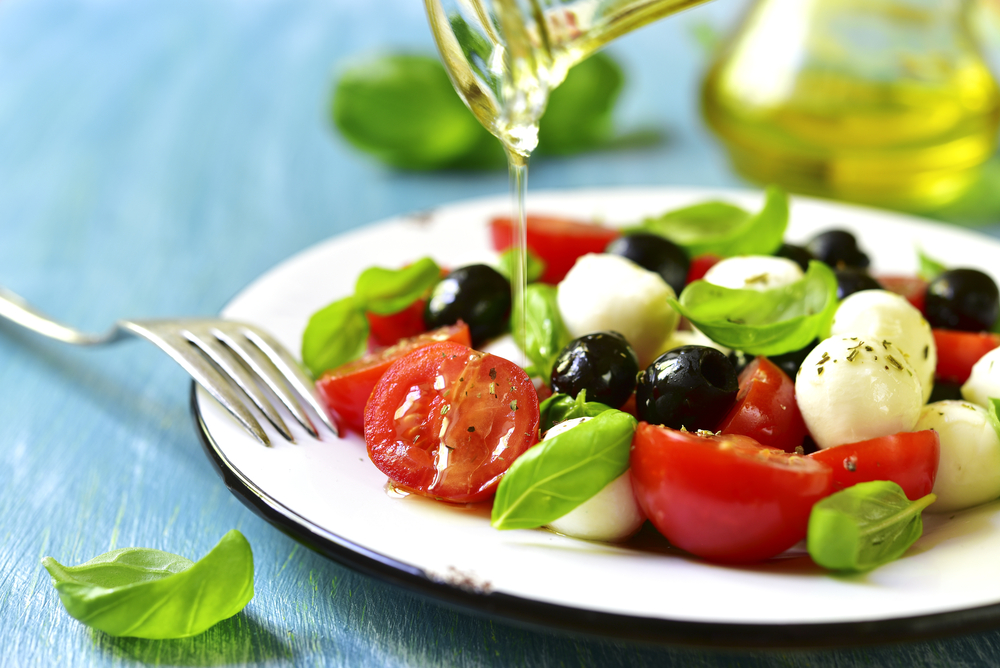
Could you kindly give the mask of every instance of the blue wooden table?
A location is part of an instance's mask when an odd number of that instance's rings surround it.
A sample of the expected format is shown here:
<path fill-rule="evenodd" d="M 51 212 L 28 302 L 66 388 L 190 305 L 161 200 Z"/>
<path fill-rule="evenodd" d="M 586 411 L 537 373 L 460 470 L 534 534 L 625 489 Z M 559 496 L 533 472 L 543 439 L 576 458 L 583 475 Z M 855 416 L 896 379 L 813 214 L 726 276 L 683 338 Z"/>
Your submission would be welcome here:
<path fill-rule="evenodd" d="M 410 174 L 387 170 L 354 151 L 330 129 L 326 113 L 333 76 L 350 58 L 392 48 L 433 52 L 420 1 L 272 0 L 6 0 L 0 3 L 0 281 L 44 310 L 84 329 L 103 330 L 116 318 L 215 314 L 232 295 L 270 266 L 320 240 L 393 214 L 507 190 L 505 172 Z M 348 570 L 300 546 L 242 506 L 212 470 L 199 444 L 189 407 L 189 378 L 160 352 L 141 342 L 104 350 L 72 349 L 0 324 L 0 649 L 0 665 L 294 665 L 385 666 L 420 665 L 913 666 L 974 665 L 1000 662 L 1000 632 L 895 646 L 820 652 L 718 652 L 644 646 L 531 629 L 455 610 Z M 195 638 L 173 641 L 118 639 L 85 628 L 67 615 L 38 560 L 46 554 L 72 565 L 119 546 L 155 547 L 197 559 L 232 527 L 244 532 L 254 549 L 257 595 L 242 613 Z M 531 173 L 531 188 L 628 185 L 742 186 L 699 119 L 695 100 L 704 54 L 694 35 L 700 25 L 724 22 L 742 3 L 723 0 L 637 32 L 612 47 L 630 77 L 618 118 L 623 127 L 663 127 L 671 140 L 652 148 L 537 162 Z"/>

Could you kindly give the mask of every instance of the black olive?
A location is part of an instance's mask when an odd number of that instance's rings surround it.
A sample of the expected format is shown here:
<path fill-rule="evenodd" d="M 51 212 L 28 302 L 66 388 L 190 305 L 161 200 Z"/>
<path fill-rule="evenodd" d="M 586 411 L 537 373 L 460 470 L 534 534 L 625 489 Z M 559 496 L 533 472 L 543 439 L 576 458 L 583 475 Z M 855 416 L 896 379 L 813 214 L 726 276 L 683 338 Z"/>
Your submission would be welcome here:
<path fill-rule="evenodd" d="M 737 374 L 727 356 L 713 348 L 701 346 L 683 346 L 663 354 L 639 375 L 636 391 L 636 405 L 639 419 L 654 424 L 662 424 L 675 429 L 685 428 L 690 431 L 699 430 L 714 430 L 733 405 L 738 392 Z"/>
<path fill-rule="evenodd" d="M 609 243 L 605 250 L 606 253 L 622 256 L 648 270 L 659 274 L 673 289 L 678 296 L 685 286 L 690 266 L 690 260 L 684 250 L 670 241 L 658 235 L 647 233 L 636 233 L 620 237 Z"/>
<path fill-rule="evenodd" d="M 925 301 L 925 314 L 932 327 L 966 331 L 984 331 L 992 329 L 1000 313 L 1000 295 L 996 284 L 986 273 L 973 269 L 953 269 L 942 273 L 928 284 Z"/>
<path fill-rule="evenodd" d="M 869 266 L 870 261 L 867 255 L 859 249 L 856 239 L 853 234 L 844 230 L 830 230 L 817 235 L 810 240 L 807 245 L 808 250 L 819 260 L 833 268 L 852 267 L 865 268 Z"/>
<path fill-rule="evenodd" d="M 779 355 L 770 356 L 769 359 L 793 380 L 794 380 L 799 369 L 802 363 L 807 356 L 819 343 L 819 339 L 815 339 L 806 346 L 799 350 Z"/>
<path fill-rule="evenodd" d="M 808 270 L 809 261 L 816 259 L 814 255 L 806 248 L 801 246 L 783 243 L 779 249 L 773 255 L 792 260 L 798 264 L 804 272 Z"/>
<path fill-rule="evenodd" d="M 864 269 L 853 267 L 844 267 L 834 270 L 837 281 L 837 298 L 841 300 L 850 295 L 864 290 L 877 289 L 883 289 L 882 285 Z"/>
<path fill-rule="evenodd" d="M 454 324 L 460 319 L 469 326 L 473 347 L 477 347 L 485 341 L 503 333 L 511 306 L 510 284 L 506 278 L 488 265 L 476 264 L 455 269 L 434 287 L 424 309 L 424 323 L 430 329 Z"/>
<path fill-rule="evenodd" d="M 599 332 L 586 335 L 572 341 L 563 348 L 554 363 L 551 375 L 552 391 L 576 397 L 581 390 L 586 390 L 586 401 L 600 402 L 617 409 L 621 407 L 634 392 L 639 367 L 636 354 L 623 336 L 616 332 Z"/>
<path fill-rule="evenodd" d="M 945 400 L 958 400 L 960 401 L 964 399 L 961 393 L 961 388 L 962 384 L 958 383 L 940 380 L 935 380 L 928 403 L 932 403 Z"/>

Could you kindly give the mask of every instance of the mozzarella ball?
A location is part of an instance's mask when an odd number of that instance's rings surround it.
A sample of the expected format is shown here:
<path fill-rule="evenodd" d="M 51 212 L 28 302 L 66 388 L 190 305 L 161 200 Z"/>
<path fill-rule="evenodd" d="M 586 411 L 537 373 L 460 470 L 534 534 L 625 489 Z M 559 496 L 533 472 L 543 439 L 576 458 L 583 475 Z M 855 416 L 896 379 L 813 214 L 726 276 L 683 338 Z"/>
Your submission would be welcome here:
<path fill-rule="evenodd" d="M 804 275 L 800 266 L 795 262 L 787 258 L 768 256 L 739 256 L 724 259 L 711 267 L 704 276 L 705 281 L 721 287 L 762 291 L 784 286 L 800 280 Z"/>
<path fill-rule="evenodd" d="M 614 542 L 622 541 L 633 535 L 641 526 L 646 519 L 635 499 L 632 486 L 630 471 L 626 470 L 623 474 L 611 482 L 595 495 L 562 517 L 550 523 L 548 528 L 565 535 L 581 539 Z M 543 440 L 548 440 L 593 418 L 583 417 L 559 423 L 547 431 Z"/>
<path fill-rule="evenodd" d="M 983 407 L 988 407 L 989 399 L 994 398 L 1000 398 L 1000 347 L 989 352 L 973 365 L 970 377 L 961 388 L 961 394 L 964 399 Z"/>
<path fill-rule="evenodd" d="M 940 437 L 940 457 L 936 478 L 932 491 L 939 498 L 927 509 L 932 512 L 948 512 L 978 505 L 1000 497 L 1000 441 L 986 409 L 967 402 L 950 400 L 932 403 L 923 408 L 914 430 L 934 429 Z"/>
<path fill-rule="evenodd" d="M 901 352 L 891 342 L 854 336 L 833 336 L 819 343 L 806 357 L 796 377 L 795 386 L 797 402 L 810 433 L 820 449 L 913 430 L 923 404 L 921 385 L 912 367 Z"/>
<path fill-rule="evenodd" d="M 673 332 L 661 345 L 654 359 L 666 352 L 673 349 L 688 345 L 696 345 L 715 348 L 727 356 L 732 350 L 715 342 L 699 330 L 695 329 L 687 330 L 682 330 L 678 329 Z"/>
<path fill-rule="evenodd" d="M 645 367 L 654 359 L 661 343 L 676 329 L 679 316 L 666 301 L 676 295 L 659 274 L 644 269 L 624 257 L 608 254 L 589 254 L 581 257 L 559 285 L 557 301 L 564 323 L 573 338 L 600 331 L 616 331 L 624 336 L 638 356 L 640 367 Z"/>
<path fill-rule="evenodd" d="M 831 335 L 854 335 L 869 339 L 890 341 L 901 350 L 915 371 L 921 383 L 923 402 L 927 401 L 931 395 L 937 361 L 936 347 L 930 325 L 917 308 L 902 296 L 885 290 L 865 290 L 850 295 L 841 302 L 835 314 L 831 327 Z"/>

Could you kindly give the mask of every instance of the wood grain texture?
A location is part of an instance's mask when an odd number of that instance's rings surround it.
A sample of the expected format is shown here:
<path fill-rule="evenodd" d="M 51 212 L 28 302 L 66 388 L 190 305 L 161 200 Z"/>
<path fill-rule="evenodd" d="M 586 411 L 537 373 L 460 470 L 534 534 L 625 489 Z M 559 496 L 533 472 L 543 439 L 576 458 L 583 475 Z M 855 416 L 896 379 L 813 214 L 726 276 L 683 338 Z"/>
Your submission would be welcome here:
<path fill-rule="evenodd" d="M 420 2 L 394 0 L 376 3 L 318 0 L 5 0 L 0 9 L 0 282 L 67 322 L 98 331 L 119 317 L 213 314 L 239 289 L 275 263 L 321 239 L 392 214 L 507 190 L 505 173 L 416 175 L 387 171 L 352 151 L 330 130 L 325 119 L 332 73 L 350 57 L 387 48 L 432 49 Z M 0 324 L 0 587 L 0 666 L 260 665 L 347 666 L 908 666 L 986 665 L 1000 662 L 1000 633 L 884 648 L 798 653 L 719 653 L 645 646 L 532 630 L 463 613 L 354 573 L 303 548 L 245 509 L 214 474 L 198 444 L 188 406 L 188 378 L 157 350 L 140 341 L 101 351 L 66 348 Z M 256 597 L 243 612 L 198 637 L 175 641 L 120 640 L 86 628 L 66 615 L 38 560 L 46 554 L 72 565 L 117 547 L 144 545 L 199 559 L 231 528 L 242 530 L 255 550 Z M 624 121 L 669 127 L 673 142 L 651 149 L 537 163 L 532 172 L 532 188 L 627 184 L 738 185 L 701 125 L 693 99 L 702 61 L 689 27 L 739 6 L 722 0 L 716 9 L 708 7 L 642 31 L 615 48 L 630 70 L 631 88 L 622 106 Z"/>

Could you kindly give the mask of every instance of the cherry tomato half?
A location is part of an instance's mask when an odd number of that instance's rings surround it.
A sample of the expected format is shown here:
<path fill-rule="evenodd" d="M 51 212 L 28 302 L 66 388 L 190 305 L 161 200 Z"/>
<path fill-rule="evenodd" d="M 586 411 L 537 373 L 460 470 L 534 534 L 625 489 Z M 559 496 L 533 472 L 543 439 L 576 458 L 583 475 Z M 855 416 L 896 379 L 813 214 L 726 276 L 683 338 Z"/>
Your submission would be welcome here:
<path fill-rule="evenodd" d="M 887 290 L 900 295 L 907 299 L 914 307 L 923 313 L 927 286 L 927 282 L 920 278 L 915 276 L 885 275 L 887 276 L 875 276 L 876 280 Z"/>
<path fill-rule="evenodd" d="M 968 381 L 973 365 L 988 352 L 1000 346 L 1000 335 L 989 332 L 969 332 L 941 329 L 932 329 L 935 341 L 938 359 L 935 375 L 937 379 L 961 384 Z"/>
<path fill-rule="evenodd" d="M 426 301 L 422 299 L 418 299 L 412 304 L 399 312 L 387 315 L 380 315 L 370 311 L 365 314 L 369 324 L 369 347 L 373 350 L 394 345 L 403 339 L 415 337 L 428 330 L 424 323 L 423 314 Z"/>
<path fill-rule="evenodd" d="M 711 267 L 712 267 L 723 259 L 714 255 L 707 254 L 692 258 L 686 282 L 689 283 L 702 279 Z"/>
<path fill-rule="evenodd" d="M 802 445 L 807 429 L 796 402 L 794 384 L 787 374 L 765 357 L 756 357 L 739 375 L 739 392 L 734 406 L 720 424 L 718 430 L 724 434 L 737 434 L 751 437 L 761 444 L 779 448 L 793 454 L 796 447 Z"/>
<path fill-rule="evenodd" d="M 832 473 L 829 466 L 821 462 L 761 445 L 749 437 L 738 435 L 704 435 L 640 423 L 633 441 L 630 463 L 632 479 L 637 501 L 654 525 L 673 545 L 709 560 L 733 563 L 744 563 L 758 561 L 777 555 L 805 537 L 812 505 L 832 492 Z"/>
<path fill-rule="evenodd" d="M 556 284 L 563 279 L 579 257 L 589 253 L 602 253 L 610 242 L 621 235 L 620 231 L 592 223 L 548 216 L 528 215 L 526 219 L 527 247 L 547 264 L 541 279 L 543 283 Z M 510 218 L 499 217 L 492 220 L 490 226 L 494 250 L 502 251 L 514 245 L 514 225 Z"/>
<path fill-rule="evenodd" d="M 932 430 L 905 432 L 855 443 L 836 446 L 812 453 L 809 457 L 827 464 L 832 468 L 834 489 L 838 490 L 863 482 L 886 480 L 898 483 L 910 500 L 916 500 L 930 493 L 933 487 L 939 462 L 940 447 L 938 433 Z"/>
<path fill-rule="evenodd" d="M 442 341 L 453 341 L 467 346 L 471 344 L 469 329 L 464 323 L 460 322 L 452 326 L 443 327 L 411 338 L 402 340 L 392 347 L 366 355 L 362 358 L 325 372 L 316 383 L 317 390 L 331 412 L 339 418 L 339 424 L 360 434 L 364 433 L 364 413 L 366 404 L 377 382 L 396 360 L 415 350 Z"/>
<path fill-rule="evenodd" d="M 451 342 L 443 342 L 419 349 L 397 360 L 380 380 L 373 391 L 365 412 L 365 436 L 370 459 L 397 486 L 405 490 L 447 501 L 459 503 L 479 501 L 492 495 L 502 476 L 517 457 L 536 442 L 539 418 L 537 395 L 531 380 L 522 369 L 510 361 Z"/>

